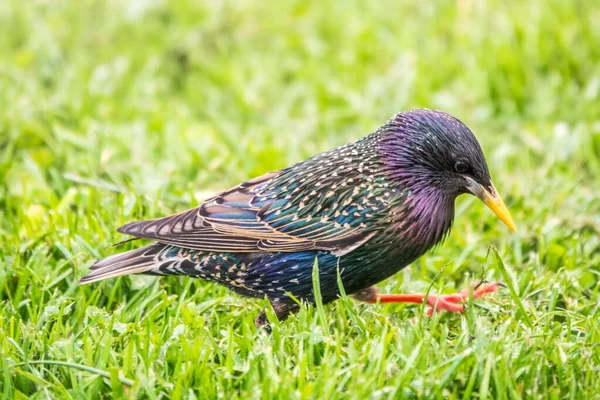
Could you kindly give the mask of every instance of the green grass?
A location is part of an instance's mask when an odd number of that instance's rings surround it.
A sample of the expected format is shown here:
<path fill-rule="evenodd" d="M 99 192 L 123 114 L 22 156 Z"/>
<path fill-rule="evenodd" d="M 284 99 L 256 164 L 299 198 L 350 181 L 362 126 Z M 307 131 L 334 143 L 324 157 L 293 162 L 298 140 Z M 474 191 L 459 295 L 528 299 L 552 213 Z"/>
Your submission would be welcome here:
<path fill-rule="evenodd" d="M 0 396 L 4 398 L 132 398 L 427 399 L 600 398 L 600 289 L 599 280 L 600 250 L 600 7 L 593 1 L 517 1 L 355 2 L 163 1 L 35 1 L 7 0 L 0 3 Z M 453 292 L 481 278 L 506 281 L 511 288 L 473 303 L 464 315 L 441 314 L 422 319 L 423 306 L 363 305 L 347 298 L 322 308 L 308 308 L 275 327 L 270 337 L 256 333 L 253 321 L 266 302 L 242 298 L 216 285 L 183 278 L 128 277 L 82 287 L 76 283 L 95 259 L 116 252 L 108 246 L 123 238 L 114 230 L 126 221 L 160 216 L 191 207 L 215 192 L 367 134 L 397 112 L 412 107 L 440 108 L 457 116 L 475 131 L 487 156 L 495 183 L 512 212 L 519 231 L 512 235 L 482 204 L 469 197 L 459 198 L 454 231 L 442 246 L 378 287 L 385 292 Z"/>

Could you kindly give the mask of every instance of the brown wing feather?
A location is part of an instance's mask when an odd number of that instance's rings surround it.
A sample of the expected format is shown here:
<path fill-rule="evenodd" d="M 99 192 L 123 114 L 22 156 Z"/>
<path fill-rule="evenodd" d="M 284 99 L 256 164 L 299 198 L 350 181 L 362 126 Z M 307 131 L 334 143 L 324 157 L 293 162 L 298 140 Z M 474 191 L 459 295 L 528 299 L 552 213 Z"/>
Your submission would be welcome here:
<path fill-rule="evenodd" d="M 181 213 L 159 219 L 133 222 L 120 227 L 117 231 L 125 234 L 191 249 L 228 252 L 262 252 L 269 251 L 294 252 L 308 250 L 324 250 L 341 251 L 365 240 L 366 235 L 357 228 L 341 228 L 329 223 L 316 222 L 316 229 L 308 230 L 304 228 L 303 233 L 283 232 L 262 219 L 263 212 L 269 208 L 272 203 L 262 204 L 260 208 L 251 204 L 256 195 L 255 188 L 275 178 L 285 170 L 269 173 L 246 182 L 209 199 L 199 206 Z"/>

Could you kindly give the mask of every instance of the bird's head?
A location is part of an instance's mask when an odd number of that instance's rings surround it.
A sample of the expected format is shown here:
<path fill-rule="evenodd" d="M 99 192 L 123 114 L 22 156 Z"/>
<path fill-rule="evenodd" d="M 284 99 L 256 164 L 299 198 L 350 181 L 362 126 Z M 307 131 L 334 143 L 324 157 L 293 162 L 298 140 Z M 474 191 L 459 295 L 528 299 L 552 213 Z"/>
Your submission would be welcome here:
<path fill-rule="evenodd" d="M 508 210 L 492 182 L 486 161 L 479 143 L 469 128 L 456 118 L 444 112 L 425 109 L 416 109 L 397 114 L 385 127 L 384 145 L 386 168 L 392 177 L 413 190 L 440 193 L 446 198 L 453 201 L 460 194 L 471 193 L 484 202 L 511 230 L 515 232 L 515 226 Z"/>

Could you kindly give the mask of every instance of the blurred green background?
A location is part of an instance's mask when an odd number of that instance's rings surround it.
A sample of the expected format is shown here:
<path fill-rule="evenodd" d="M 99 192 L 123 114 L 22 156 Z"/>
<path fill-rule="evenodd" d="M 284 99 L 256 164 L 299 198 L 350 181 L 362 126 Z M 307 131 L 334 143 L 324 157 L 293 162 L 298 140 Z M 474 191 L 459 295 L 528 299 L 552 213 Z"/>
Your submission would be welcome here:
<path fill-rule="evenodd" d="M 362 398 L 600 398 L 596 385 L 600 378 L 598 266 L 600 262 L 600 5 L 595 1 L 350 1 L 310 2 L 111 0 L 95 1 L 5 0 L 0 3 L 0 394 L 7 398 Z M 107 246 L 123 238 L 113 231 L 128 220 L 160 216 L 189 208 L 218 191 L 265 172 L 278 169 L 371 132 L 397 112 L 414 107 L 438 108 L 457 116 L 473 130 L 483 146 L 495 183 L 511 210 L 519 232 L 513 235 L 473 198 L 459 198 L 454 230 L 446 243 L 379 287 L 388 292 L 454 291 L 481 277 L 506 281 L 512 288 L 471 305 L 467 314 L 421 318 L 422 307 L 363 305 L 345 299 L 325 308 L 325 314 L 307 308 L 288 321 L 274 326 L 273 336 L 256 335 L 253 320 L 266 303 L 237 296 L 217 286 L 192 279 L 129 277 L 83 287 L 76 284 L 93 260 L 116 252 Z M 497 248 L 505 268 L 487 250 Z M 67 365 L 30 363 L 41 360 L 62 361 Z"/>

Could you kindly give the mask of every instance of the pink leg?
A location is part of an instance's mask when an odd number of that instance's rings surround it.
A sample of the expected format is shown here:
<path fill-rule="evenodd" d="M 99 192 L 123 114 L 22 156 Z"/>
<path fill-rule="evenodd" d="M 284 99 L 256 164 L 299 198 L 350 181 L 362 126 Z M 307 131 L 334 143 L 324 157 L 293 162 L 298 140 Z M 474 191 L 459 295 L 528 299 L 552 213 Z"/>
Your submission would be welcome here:
<path fill-rule="evenodd" d="M 368 288 L 354 295 L 356 299 L 373 304 L 378 302 L 383 303 L 407 303 L 422 304 L 425 300 L 425 303 L 432 308 L 428 311 L 428 315 L 432 315 L 433 311 L 439 311 L 444 310 L 452 312 L 464 312 L 464 307 L 461 303 L 468 299 L 471 288 L 465 289 L 457 293 L 445 295 L 406 294 L 381 294 L 376 292 L 375 288 Z M 480 282 L 473 287 L 473 299 L 479 298 L 485 294 L 497 291 L 500 286 L 505 286 L 501 283 L 484 283 Z"/>

